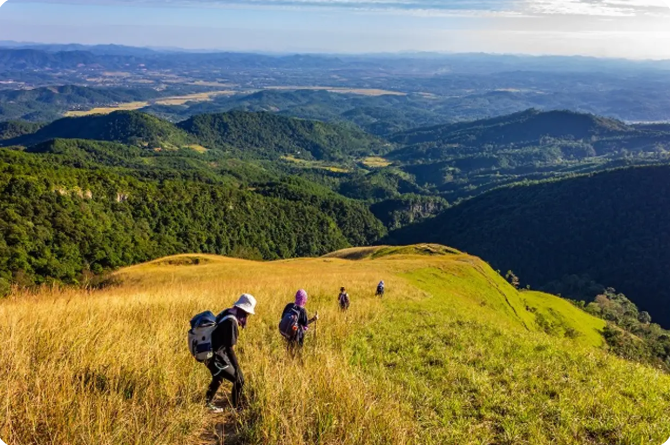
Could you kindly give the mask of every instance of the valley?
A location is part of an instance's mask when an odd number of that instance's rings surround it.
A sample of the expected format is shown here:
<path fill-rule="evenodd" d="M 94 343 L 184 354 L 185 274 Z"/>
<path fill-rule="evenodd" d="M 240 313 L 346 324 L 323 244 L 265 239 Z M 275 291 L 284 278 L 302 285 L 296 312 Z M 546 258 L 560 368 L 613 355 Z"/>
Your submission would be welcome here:
<path fill-rule="evenodd" d="M 670 407 L 670 256 L 670 113 L 668 62 L 578 57 L 429 53 L 292 55 L 147 49 L 112 45 L 40 45 L 0 42 L 0 401 L 0 437 L 9 444 L 105 444 L 491 444 L 632 445 L 662 442 L 670 433 L 665 415 Z M 223 390 L 209 411 L 203 399 L 210 373 L 190 356 L 185 342 L 190 317 L 207 309 L 218 313 L 247 291 L 259 300 L 236 349 L 246 378 L 244 410 L 232 410 Z M 308 312 L 321 315 L 300 353 L 290 353 L 277 328 L 282 309 L 300 287 L 309 292 Z M 352 307 L 344 313 L 337 308 L 337 290 L 345 285 Z M 378 281 L 387 283 L 383 298 L 374 295 Z"/>

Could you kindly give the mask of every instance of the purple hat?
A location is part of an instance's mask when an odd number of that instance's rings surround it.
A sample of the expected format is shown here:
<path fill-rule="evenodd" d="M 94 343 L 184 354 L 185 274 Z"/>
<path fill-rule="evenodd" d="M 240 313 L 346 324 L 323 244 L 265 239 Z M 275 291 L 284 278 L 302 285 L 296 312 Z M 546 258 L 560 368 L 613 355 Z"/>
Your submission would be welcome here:
<path fill-rule="evenodd" d="M 297 291 L 295 298 L 295 304 L 303 308 L 306 304 L 308 296 L 306 291 L 302 289 L 301 289 Z"/>

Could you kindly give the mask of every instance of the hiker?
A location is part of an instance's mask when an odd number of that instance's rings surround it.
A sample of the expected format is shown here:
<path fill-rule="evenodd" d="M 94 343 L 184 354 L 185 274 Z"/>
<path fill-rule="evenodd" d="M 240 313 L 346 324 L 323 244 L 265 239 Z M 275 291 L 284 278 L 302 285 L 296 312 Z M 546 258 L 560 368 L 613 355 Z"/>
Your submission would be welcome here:
<path fill-rule="evenodd" d="M 385 286 L 383 279 L 378 285 L 376 290 L 376 294 L 374 295 L 382 297 L 384 296 Z"/>
<path fill-rule="evenodd" d="M 339 297 L 338 295 L 338 300 L 339 306 L 342 311 L 344 311 L 348 310 L 350 304 L 350 300 L 349 296 L 344 287 L 341 287 Z"/>
<path fill-rule="evenodd" d="M 318 311 L 312 319 L 308 319 L 307 311 L 305 308 L 308 296 L 306 290 L 299 289 L 296 294 L 294 303 L 288 303 L 283 312 L 279 327 L 281 334 L 287 339 L 289 347 L 303 347 L 305 333 L 307 332 L 309 325 L 318 320 Z"/>
<path fill-rule="evenodd" d="M 241 397 L 244 384 L 244 378 L 234 348 L 237 343 L 239 333 L 238 327 L 245 329 L 249 315 L 255 315 L 256 299 L 251 295 L 243 293 L 232 307 L 221 312 L 214 320 L 214 324 L 210 326 L 211 332 L 210 349 L 204 362 L 212 375 L 212 379 L 206 394 L 206 404 L 213 412 L 221 413 L 224 409 L 214 406 L 212 402 L 223 380 L 227 380 L 233 383 L 232 392 L 232 405 L 236 408 L 240 408 Z M 211 318 L 205 321 L 211 322 Z"/>

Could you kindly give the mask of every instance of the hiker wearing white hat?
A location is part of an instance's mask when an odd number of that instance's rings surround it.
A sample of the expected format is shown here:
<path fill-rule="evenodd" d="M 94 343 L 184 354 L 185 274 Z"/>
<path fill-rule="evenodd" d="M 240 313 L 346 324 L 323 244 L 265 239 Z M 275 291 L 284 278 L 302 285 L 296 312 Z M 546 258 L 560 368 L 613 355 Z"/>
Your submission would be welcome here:
<path fill-rule="evenodd" d="M 255 315 L 256 298 L 249 294 L 242 294 L 232 307 L 221 312 L 216 318 L 216 327 L 212 333 L 211 340 L 214 353 L 211 359 L 207 360 L 206 364 L 212 375 L 212 379 L 206 395 L 206 401 L 211 410 L 221 413 L 222 409 L 212 404 L 215 395 L 224 379 L 233 383 L 232 394 L 232 403 L 234 407 L 239 408 L 244 384 L 244 377 L 238 362 L 234 349 L 238 339 L 239 332 L 238 327 L 245 329 L 249 315 Z"/>

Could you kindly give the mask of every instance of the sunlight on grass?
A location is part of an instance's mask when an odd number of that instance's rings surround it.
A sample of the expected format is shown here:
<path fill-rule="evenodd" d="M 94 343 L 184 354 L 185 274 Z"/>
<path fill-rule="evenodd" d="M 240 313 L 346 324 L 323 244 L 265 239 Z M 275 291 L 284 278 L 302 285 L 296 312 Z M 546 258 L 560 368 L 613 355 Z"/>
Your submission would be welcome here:
<path fill-rule="evenodd" d="M 220 419 L 207 413 L 202 405 L 210 373 L 190 357 L 186 344 L 188 321 L 196 313 L 209 309 L 217 312 L 229 306 L 244 291 L 258 297 L 257 314 L 242 333 L 238 347 L 250 403 L 246 411 L 231 417 L 243 444 L 567 444 L 602 443 L 623 444 L 662 443 L 669 435 L 670 375 L 619 359 L 589 345 L 600 321 L 553 297 L 516 291 L 482 261 L 449 249 L 432 254 L 421 253 L 424 245 L 401 253 L 389 252 L 374 259 L 368 250 L 358 262 L 334 257 L 261 263 L 206 255 L 182 255 L 124 269 L 115 275 L 122 284 L 100 291 L 46 290 L 34 295 L 18 294 L 0 302 L 0 436 L 9 444 L 170 444 L 199 443 Z M 321 319 L 310 333 L 302 357 L 290 357 L 277 330 L 281 310 L 301 286 L 309 292 L 308 312 L 319 311 Z M 569 322 L 576 333 L 566 335 L 565 325 L 549 333 L 536 322 L 538 311 Z M 336 298 L 340 286 L 346 286 L 352 298 L 351 310 L 343 314 L 337 309 Z M 374 297 L 375 284 L 382 278 L 388 284 L 384 300 Z M 225 384 L 219 395 L 224 400 L 230 387 Z"/>
<path fill-rule="evenodd" d="M 361 161 L 364 166 L 371 168 L 380 168 L 387 167 L 393 163 L 389 161 L 384 158 L 380 157 L 367 157 L 361 160 Z"/>

